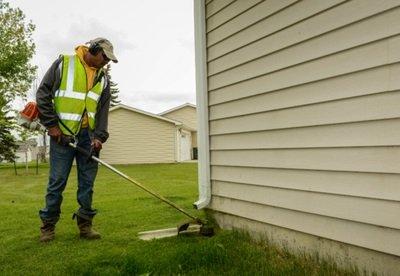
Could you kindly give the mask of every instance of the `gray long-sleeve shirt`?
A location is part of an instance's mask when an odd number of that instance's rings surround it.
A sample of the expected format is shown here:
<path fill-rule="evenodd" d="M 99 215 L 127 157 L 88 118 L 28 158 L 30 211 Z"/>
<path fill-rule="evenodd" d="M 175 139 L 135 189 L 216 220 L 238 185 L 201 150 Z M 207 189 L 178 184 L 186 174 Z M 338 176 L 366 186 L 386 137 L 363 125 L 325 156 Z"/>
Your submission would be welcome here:
<path fill-rule="evenodd" d="M 61 81 L 60 63 L 62 62 L 63 58 L 61 55 L 50 67 L 43 78 L 36 94 L 36 100 L 39 112 L 39 118 L 41 123 L 48 128 L 58 125 L 59 118 L 55 110 L 53 100 L 56 92 L 59 88 Z M 95 117 L 95 128 L 92 134 L 94 138 L 99 140 L 104 143 L 109 138 L 108 127 L 108 114 L 111 98 L 109 81 L 102 92 L 99 100 Z"/>

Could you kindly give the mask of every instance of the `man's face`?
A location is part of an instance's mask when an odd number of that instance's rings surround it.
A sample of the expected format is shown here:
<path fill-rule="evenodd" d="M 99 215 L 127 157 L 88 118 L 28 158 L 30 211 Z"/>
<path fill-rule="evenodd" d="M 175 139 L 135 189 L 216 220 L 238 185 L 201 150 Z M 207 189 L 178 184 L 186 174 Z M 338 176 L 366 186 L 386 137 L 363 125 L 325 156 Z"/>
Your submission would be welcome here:
<path fill-rule="evenodd" d="M 97 53 L 97 54 L 93 56 L 93 67 L 99 69 L 103 67 L 109 63 L 110 61 L 110 60 L 105 54 L 102 50 Z"/>

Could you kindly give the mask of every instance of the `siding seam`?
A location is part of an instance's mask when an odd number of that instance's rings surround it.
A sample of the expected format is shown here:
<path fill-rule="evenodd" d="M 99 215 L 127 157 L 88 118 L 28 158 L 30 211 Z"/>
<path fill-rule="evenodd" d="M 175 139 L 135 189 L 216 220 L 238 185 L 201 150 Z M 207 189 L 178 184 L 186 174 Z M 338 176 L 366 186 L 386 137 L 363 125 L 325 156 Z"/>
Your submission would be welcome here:
<path fill-rule="evenodd" d="M 309 19 L 316 16 L 326 12 L 339 6 L 349 2 L 351 0 L 347 0 L 345 1 L 337 4 L 323 10 L 319 12 L 304 18 L 273 32 L 266 35 L 250 42 L 237 48 L 212 59 L 210 59 L 206 62 L 210 62 L 218 59 L 229 54 L 245 47 L 261 40 L 272 35 L 280 32 L 291 27 Z M 237 32 L 232 35 L 225 38 L 211 45 L 207 46 L 207 48 L 209 48 L 217 44 L 242 31 L 249 27 L 253 26 L 251 25 Z M 268 16 L 257 22 L 255 23 L 258 23 L 268 18 L 270 16 Z M 296 2 L 289 5 L 292 6 L 296 4 L 300 2 Z M 348 25 L 347 23 L 345 26 Z M 315 37 L 310 38 L 311 39 Z"/>
<path fill-rule="evenodd" d="M 204 5 L 206 6 L 210 4 L 210 3 L 214 1 L 215 0 L 210 0 Z"/>
<path fill-rule="evenodd" d="M 220 9 L 211 15 L 207 17 L 206 18 L 207 21 L 209 17 L 210 18 L 217 14 L 223 10 L 227 7 L 231 5 L 235 2 L 239 0 L 235 0 L 231 2 L 225 6 L 224 6 Z M 210 4 L 212 2 L 211 0 Z M 207 6 L 209 3 L 206 5 Z"/>
<path fill-rule="evenodd" d="M 301 2 L 298 0 L 280 9 L 257 21 L 249 25 L 244 28 L 237 31 L 212 44 L 207 45 L 207 48 L 211 47 L 229 38 L 242 31 L 247 29 L 256 24 L 270 17 L 275 15 L 291 6 Z M 258 5 L 264 2 L 260 2 Z"/>
<path fill-rule="evenodd" d="M 312 193 L 334 195 L 344 197 L 349 197 L 362 198 L 375 200 L 380 201 L 385 201 L 396 202 L 394 203 L 400 202 L 400 198 L 399 200 L 380 198 L 374 197 L 362 196 L 350 194 L 343 194 L 331 192 L 327 192 L 311 190 L 300 189 L 285 187 L 280 187 L 269 185 L 265 185 L 250 183 L 246 183 L 242 182 L 225 180 L 211 177 L 211 180 L 214 181 L 226 182 L 231 184 L 246 185 L 261 187 L 271 188 L 285 190 L 299 191 Z"/>
<path fill-rule="evenodd" d="M 206 32 L 206 34 L 210 33 L 210 32 L 215 30 L 222 26 L 223 25 L 231 21 L 239 16 L 244 13 L 256 6 L 260 4 L 265 1 L 261 1 L 257 3 L 238 14 L 224 22 L 210 30 Z M 236 2 L 235 0 L 234 2 Z"/>
<path fill-rule="evenodd" d="M 343 221 L 357 223 L 379 227 L 388 229 L 392 229 L 397 231 L 400 230 L 399 228 L 384 226 L 377 224 L 370 223 L 356 220 L 337 217 L 315 213 L 293 209 L 278 206 L 260 203 L 239 199 L 213 194 L 212 196 L 221 198 L 226 199 L 239 201 L 261 206 L 267 206 L 279 209 L 285 210 L 289 210 L 289 211 L 313 215 L 323 217 L 340 220 Z M 261 221 L 264 223 L 268 223 L 269 222 Z M 299 231 L 299 230 L 294 229 L 294 230 Z"/>
<path fill-rule="evenodd" d="M 360 121 L 348 122 L 337 123 L 333 123 L 321 125 L 301 126 L 293 127 L 289 127 L 273 129 L 257 130 L 239 132 L 227 133 L 215 134 L 209 135 L 213 137 L 215 136 L 236 135 L 251 133 L 268 132 L 272 132 L 284 130 L 298 129 L 305 128 L 312 128 L 324 126 L 346 125 L 349 124 L 365 123 L 372 122 L 387 121 L 400 119 L 400 117 L 396 117 L 398 118 L 391 118 L 377 119 Z"/>
<path fill-rule="evenodd" d="M 256 94 L 238 98 L 224 101 L 219 103 L 209 104 L 209 107 L 214 106 L 221 105 L 227 103 L 258 96 L 263 95 L 269 93 L 276 93 L 286 89 L 303 86 L 309 84 L 320 82 L 331 79 L 338 78 L 342 76 L 350 75 L 355 73 L 359 73 L 365 71 L 372 70 L 383 67 L 388 66 L 400 64 L 400 61 L 395 61 L 397 62 L 393 62 L 365 68 L 353 71 L 327 77 L 297 84 L 292 85 L 273 90 L 261 92 Z M 212 92 L 210 89 L 208 93 Z"/>
<path fill-rule="evenodd" d="M 275 128 L 271 129 L 253 130 L 234 132 L 218 133 L 214 134 L 210 134 L 210 136 L 217 136 L 235 134 L 251 133 L 256 132 L 272 131 L 277 130 L 297 129 L 300 128 L 307 128 L 323 126 L 327 126 L 340 125 L 356 123 L 369 122 L 381 121 L 386 120 L 400 119 L 400 116 L 398 117 L 384 118 L 368 120 L 357 121 L 343 122 L 333 123 L 323 124 L 311 125 L 297 126 L 291 127 Z"/>
<path fill-rule="evenodd" d="M 298 147 L 274 148 L 255 148 L 235 149 L 211 149 L 215 152 L 234 151 L 244 151 L 242 150 L 250 151 L 267 150 L 285 150 L 306 149 L 340 149 L 355 148 L 353 149 L 362 148 L 386 148 L 399 147 L 400 145 L 378 145 L 376 146 L 330 146 L 324 147 L 318 146 L 320 147 Z"/>
<path fill-rule="evenodd" d="M 307 149 L 342 149 L 355 148 L 353 149 L 361 148 L 359 149 L 366 148 L 377 148 L 396 147 L 400 147 L 400 141 L 399 144 L 395 145 L 376 145 L 356 146 L 350 146 L 352 145 L 346 146 L 322 146 L 310 147 L 312 146 L 304 147 L 268 147 L 248 148 L 225 148 L 221 149 L 217 148 L 211 148 L 212 151 L 224 152 L 225 151 L 240 151 L 247 150 L 245 151 L 266 150 L 286 150 Z"/>
<path fill-rule="evenodd" d="M 227 167 L 248 168 L 270 169 L 283 170 L 287 170 L 308 171 L 329 172 L 340 172 L 349 173 L 347 172 L 356 173 L 363 173 L 378 174 L 382 175 L 383 174 L 396 175 L 400 175 L 400 173 L 389 172 L 369 171 L 360 171 L 342 170 L 338 170 L 318 169 L 296 168 L 286 167 L 278 167 L 260 166 L 250 165 L 252 166 L 240 165 L 235 165 L 217 164 L 210 162 L 210 166 Z"/>
<path fill-rule="evenodd" d="M 236 65 L 217 72 L 209 75 L 208 77 L 216 76 L 222 73 L 241 66 L 250 63 L 254 61 L 282 51 L 301 44 L 305 43 L 309 41 L 337 31 L 345 28 L 359 23 L 363 21 L 367 21 L 376 16 L 379 16 L 385 13 L 393 12 L 392 11 L 399 8 L 400 6 L 396 6 L 387 10 L 377 13 L 361 19 L 344 25 L 339 27 L 317 35 L 304 40 L 299 41 L 295 43 L 266 54 L 257 57 L 246 61 Z M 383 39 L 390 38 L 399 34 L 395 34 L 390 36 L 382 38 L 376 40 L 372 40 L 366 43 L 357 45 L 352 47 L 325 55 L 319 57 L 323 57 L 343 51 L 355 48 L 359 46 L 366 45 L 372 42 L 375 42 Z M 250 45 L 259 40 L 259 39 L 255 41 L 245 45 L 245 46 L 241 47 L 229 52 L 229 54 L 238 50 L 244 47 Z M 207 63 L 214 61 L 226 55 L 225 53 L 219 57 L 209 61 Z M 317 58 L 306 60 L 309 61 L 317 59 Z M 271 35 L 275 33 L 274 31 Z M 300 62 L 296 64 L 301 64 Z M 339 5 L 343 3 L 339 3 Z M 269 37 L 268 36 L 262 38 Z M 292 66 L 288 66 L 288 68 Z"/>
<path fill-rule="evenodd" d="M 211 92 L 224 88 L 236 85 L 237 84 L 245 82 L 275 73 L 285 70 L 312 62 L 339 54 L 345 52 L 359 48 L 360 48 L 379 42 L 397 37 L 400 37 L 400 33 L 396 33 L 398 34 L 391 35 L 387 37 L 380 38 L 376 40 L 372 40 L 366 43 L 357 45 L 349 48 L 343 49 L 339 51 L 311 59 L 298 63 L 290 65 L 286 67 L 279 68 L 266 73 L 259 74 L 249 78 L 234 82 L 230 82 L 229 84 L 220 86 L 209 90 L 209 92 Z"/>
<path fill-rule="evenodd" d="M 241 117 L 245 117 L 251 115 L 262 114 L 277 111 L 294 109 L 295 108 L 310 106 L 318 105 L 327 103 L 338 102 L 354 99 L 361 98 L 367 98 L 371 96 L 379 95 L 384 94 L 398 93 L 400 92 L 399 88 L 394 90 L 389 90 L 367 93 L 368 94 L 357 95 L 353 96 L 327 100 L 308 103 L 289 106 L 287 107 L 276 108 L 260 111 L 231 116 L 223 117 L 208 120 L 211 122 L 228 119 Z"/>

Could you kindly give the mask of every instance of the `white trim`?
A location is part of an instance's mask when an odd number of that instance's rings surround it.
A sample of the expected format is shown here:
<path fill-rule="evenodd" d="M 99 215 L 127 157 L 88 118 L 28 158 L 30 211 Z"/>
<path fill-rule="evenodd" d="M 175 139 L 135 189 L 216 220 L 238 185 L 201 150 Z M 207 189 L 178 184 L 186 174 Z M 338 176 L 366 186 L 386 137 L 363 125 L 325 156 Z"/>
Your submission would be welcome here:
<path fill-rule="evenodd" d="M 175 138 L 175 162 L 179 162 L 180 160 L 180 127 L 176 127 Z"/>
<path fill-rule="evenodd" d="M 196 82 L 196 95 L 197 109 L 198 131 L 198 172 L 199 194 L 199 200 L 193 204 L 196 209 L 201 209 L 209 205 L 211 198 L 210 165 L 209 135 L 208 120 L 208 93 L 207 80 L 206 47 L 206 39 L 205 0 L 193 0 L 194 8 L 195 43 Z"/>
<path fill-rule="evenodd" d="M 61 120 L 67 120 L 76 121 L 80 121 L 82 116 L 80 115 L 82 114 L 70 113 L 59 113 L 58 116 L 59 116 Z"/>
<path fill-rule="evenodd" d="M 157 114 L 161 116 L 162 116 L 176 110 L 186 107 L 192 107 L 196 109 L 197 108 L 196 105 L 190 103 L 187 103 L 183 104 L 179 106 L 173 108 L 165 111 L 161 113 Z"/>
<path fill-rule="evenodd" d="M 183 162 L 185 161 L 192 160 L 192 132 L 181 128 L 179 132 L 179 162 Z M 190 138 L 186 141 L 189 141 L 190 148 L 189 149 L 189 159 L 182 159 L 182 152 L 187 150 L 187 148 L 183 148 L 182 145 L 182 135 L 187 136 Z"/>
<path fill-rule="evenodd" d="M 139 113 L 145 115 L 161 120 L 175 124 L 177 126 L 182 126 L 182 123 L 174 120 L 157 115 L 152 113 L 135 108 L 123 104 L 119 104 L 111 108 L 110 109 L 109 111 L 111 112 L 120 108 L 128 110 Z"/>

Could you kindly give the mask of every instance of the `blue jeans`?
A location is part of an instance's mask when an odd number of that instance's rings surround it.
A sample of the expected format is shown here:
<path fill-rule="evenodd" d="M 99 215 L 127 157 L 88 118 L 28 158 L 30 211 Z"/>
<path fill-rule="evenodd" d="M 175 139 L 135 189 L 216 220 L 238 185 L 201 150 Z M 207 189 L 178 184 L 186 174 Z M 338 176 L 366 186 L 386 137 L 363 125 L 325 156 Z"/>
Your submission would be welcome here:
<path fill-rule="evenodd" d="M 80 207 L 77 213 L 83 217 L 87 217 L 91 218 L 96 214 L 96 210 L 92 209 L 93 186 L 98 170 L 98 164 L 73 148 L 68 146 L 61 146 L 51 139 L 50 146 L 50 167 L 49 180 L 47 188 L 47 193 L 45 199 L 47 206 L 39 211 L 40 219 L 48 221 L 57 222 L 60 216 L 61 210 L 61 205 L 63 198 L 62 194 L 65 189 L 74 158 L 76 158 L 78 181 L 77 200 L 80 206 Z M 77 137 L 78 139 L 78 146 L 83 148 L 89 151 L 91 147 L 91 139 L 87 128 L 80 131 Z"/>

